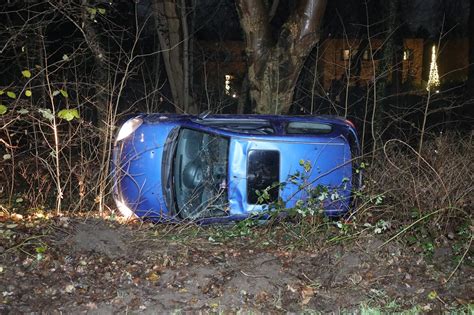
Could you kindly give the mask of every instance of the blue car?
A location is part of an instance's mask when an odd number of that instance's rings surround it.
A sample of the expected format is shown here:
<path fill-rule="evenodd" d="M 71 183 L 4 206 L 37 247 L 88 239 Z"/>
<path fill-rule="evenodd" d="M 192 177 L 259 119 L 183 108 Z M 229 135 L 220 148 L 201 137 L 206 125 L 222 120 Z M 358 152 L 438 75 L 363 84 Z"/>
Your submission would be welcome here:
<path fill-rule="evenodd" d="M 119 210 L 126 217 L 134 216 L 158 222 L 174 222 L 182 220 L 215 221 L 241 220 L 255 214 L 264 216 L 278 205 L 279 209 L 300 209 L 311 213 L 322 212 L 329 216 L 341 216 L 350 209 L 353 188 L 360 184 L 359 173 L 355 171 L 356 165 L 355 160 L 359 152 L 359 143 L 354 126 L 350 121 L 337 117 L 261 115 L 203 115 L 197 116 L 169 114 L 142 114 L 129 119 L 121 126 L 115 139 L 113 159 L 114 199 Z"/>

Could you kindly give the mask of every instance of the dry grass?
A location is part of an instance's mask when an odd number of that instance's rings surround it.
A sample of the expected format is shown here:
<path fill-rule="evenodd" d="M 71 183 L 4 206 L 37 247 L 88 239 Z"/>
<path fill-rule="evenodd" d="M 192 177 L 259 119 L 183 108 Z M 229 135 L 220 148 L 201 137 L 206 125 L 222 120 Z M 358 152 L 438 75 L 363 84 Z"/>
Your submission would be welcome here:
<path fill-rule="evenodd" d="M 374 155 L 370 168 L 366 171 L 366 190 L 369 195 L 383 194 L 384 198 L 384 204 L 369 212 L 379 214 L 388 219 L 403 221 L 408 219 L 419 218 L 433 212 L 432 218 L 438 227 L 470 218 L 474 202 L 474 145 L 471 137 L 463 137 L 453 134 L 447 134 L 435 137 L 426 142 L 420 155 L 414 148 L 399 140 L 391 140 L 385 143 L 383 150 Z"/>

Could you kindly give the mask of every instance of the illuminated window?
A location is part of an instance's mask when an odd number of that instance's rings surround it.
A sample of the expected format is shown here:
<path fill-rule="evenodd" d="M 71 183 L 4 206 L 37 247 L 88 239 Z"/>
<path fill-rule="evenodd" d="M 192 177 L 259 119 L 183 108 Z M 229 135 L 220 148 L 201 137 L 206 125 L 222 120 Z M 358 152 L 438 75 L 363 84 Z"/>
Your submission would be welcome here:
<path fill-rule="evenodd" d="M 346 61 L 352 58 L 357 55 L 358 51 L 359 50 L 347 49 L 343 49 L 341 52 L 341 56 L 342 60 Z M 365 55 L 365 52 L 364 53 Z"/>
<path fill-rule="evenodd" d="M 341 54 L 342 60 L 349 60 L 351 56 L 351 51 L 349 49 L 345 49 L 341 51 Z"/>
<path fill-rule="evenodd" d="M 233 76 L 229 74 L 226 74 L 225 77 L 225 84 L 224 86 L 225 90 L 225 94 L 227 95 L 231 95 L 231 89 L 232 91 L 231 84 L 232 79 L 233 81 Z"/>
<path fill-rule="evenodd" d="M 411 49 L 404 49 L 403 54 L 403 59 L 404 61 L 408 60 L 412 60 L 413 58 L 413 50 Z"/>

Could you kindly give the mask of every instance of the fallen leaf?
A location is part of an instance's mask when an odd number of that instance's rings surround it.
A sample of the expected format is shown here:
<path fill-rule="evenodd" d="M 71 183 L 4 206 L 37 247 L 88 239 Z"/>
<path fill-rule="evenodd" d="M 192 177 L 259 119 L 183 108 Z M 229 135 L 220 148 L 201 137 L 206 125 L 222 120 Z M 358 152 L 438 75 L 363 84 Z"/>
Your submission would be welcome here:
<path fill-rule="evenodd" d="M 311 299 L 314 296 L 314 292 L 315 293 L 313 288 L 308 286 L 304 286 L 306 287 L 303 287 L 301 292 L 302 298 L 302 304 L 304 305 L 308 304 Z"/>
<path fill-rule="evenodd" d="M 361 282 L 363 279 L 361 275 L 357 274 L 354 274 L 350 277 L 349 278 L 353 284 L 357 284 Z"/>
<path fill-rule="evenodd" d="M 431 310 L 432 310 L 431 304 L 428 303 L 428 304 L 422 306 L 422 310 L 426 312 L 430 311 Z"/>
<path fill-rule="evenodd" d="M 67 293 L 71 293 L 73 292 L 75 288 L 74 285 L 70 284 L 65 287 L 65 292 Z"/>
<path fill-rule="evenodd" d="M 89 309 L 93 310 L 97 309 L 97 304 L 92 302 L 90 302 L 86 304 L 86 307 L 90 308 Z"/>
<path fill-rule="evenodd" d="M 160 278 L 160 277 L 157 273 L 153 272 L 152 272 L 147 276 L 147 280 L 152 281 L 150 282 L 155 282 L 159 280 Z"/>
<path fill-rule="evenodd" d="M 295 293 L 297 290 L 294 288 L 289 284 L 287 284 L 287 289 L 292 292 Z"/>
<path fill-rule="evenodd" d="M 257 303 L 261 304 L 266 302 L 268 300 L 269 296 L 269 294 L 265 291 L 259 291 L 261 292 L 257 293 L 255 298 Z"/>
<path fill-rule="evenodd" d="M 436 291 L 431 291 L 428 295 L 428 299 L 432 300 L 436 299 L 438 295 Z"/>
<path fill-rule="evenodd" d="M 220 306 L 219 305 L 218 303 L 213 303 L 209 304 L 210 307 L 214 309 L 216 309 Z"/>

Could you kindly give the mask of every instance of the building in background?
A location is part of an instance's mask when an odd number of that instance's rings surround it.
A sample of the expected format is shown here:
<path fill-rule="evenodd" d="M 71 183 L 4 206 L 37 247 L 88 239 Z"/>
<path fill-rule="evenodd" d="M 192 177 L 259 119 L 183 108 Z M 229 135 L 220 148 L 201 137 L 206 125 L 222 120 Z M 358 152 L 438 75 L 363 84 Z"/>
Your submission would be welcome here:
<path fill-rule="evenodd" d="M 238 98 L 240 93 L 240 88 L 247 68 L 246 65 L 245 44 L 241 41 L 225 41 L 221 42 L 207 41 L 197 41 L 195 47 L 195 66 L 197 77 L 200 81 L 195 83 L 201 85 L 209 92 L 234 98 Z"/>
<path fill-rule="evenodd" d="M 320 44 L 318 55 L 318 65 L 321 85 L 326 90 L 330 89 L 335 80 L 346 80 L 349 76 L 349 84 L 366 84 L 372 82 L 374 77 L 374 67 L 376 75 L 380 75 L 377 71 L 380 62 L 383 57 L 383 40 L 379 39 L 373 39 L 370 44 L 359 39 L 327 39 Z M 414 85 L 421 85 L 422 81 L 423 59 L 423 52 L 424 48 L 423 39 L 403 39 L 403 55 L 400 66 L 402 73 L 402 82 L 410 81 Z M 359 52 L 360 48 L 364 51 Z"/>
<path fill-rule="evenodd" d="M 372 39 L 369 47 L 368 42 L 360 39 L 346 39 L 330 38 L 321 42 L 317 48 L 319 89 L 328 92 L 336 82 L 346 84 L 349 76 L 349 84 L 362 86 L 372 83 L 374 76 L 374 66 L 376 76 L 381 75 L 379 67 L 383 54 L 385 42 L 381 39 Z M 244 42 L 240 41 L 231 41 L 215 42 L 197 41 L 195 47 L 195 67 L 200 69 L 198 77 L 204 80 L 208 90 L 219 94 L 238 98 L 243 80 L 247 69 Z M 403 84 L 408 84 L 415 90 L 425 90 L 428 79 L 431 59 L 431 48 L 439 43 L 419 38 L 404 38 L 403 43 L 403 54 L 400 62 L 401 80 Z M 437 50 L 437 63 L 441 85 L 452 82 L 459 83 L 467 80 L 469 43 L 467 38 L 443 40 Z M 388 77 L 390 82 L 391 77 L 390 73 L 383 73 Z"/>
<path fill-rule="evenodd" d="M 438 68 L 441 84 L 454 84 L 466 81 L 468 76 L 469 60 L 469 40 L 466 38 L 451 38 L 443 41 L 439 44 L 437 64 L 438 64 Z M 437 42 L 427 42 L 425 44 L 425 51 L 433 45 L 438 45 Z M 424 66 L 424 71 L 429 71 L 429 64 Z M 425 58 L 428 57 L 425 52 Z M 424 78 L 427 73 L 424 73 Z"/>

